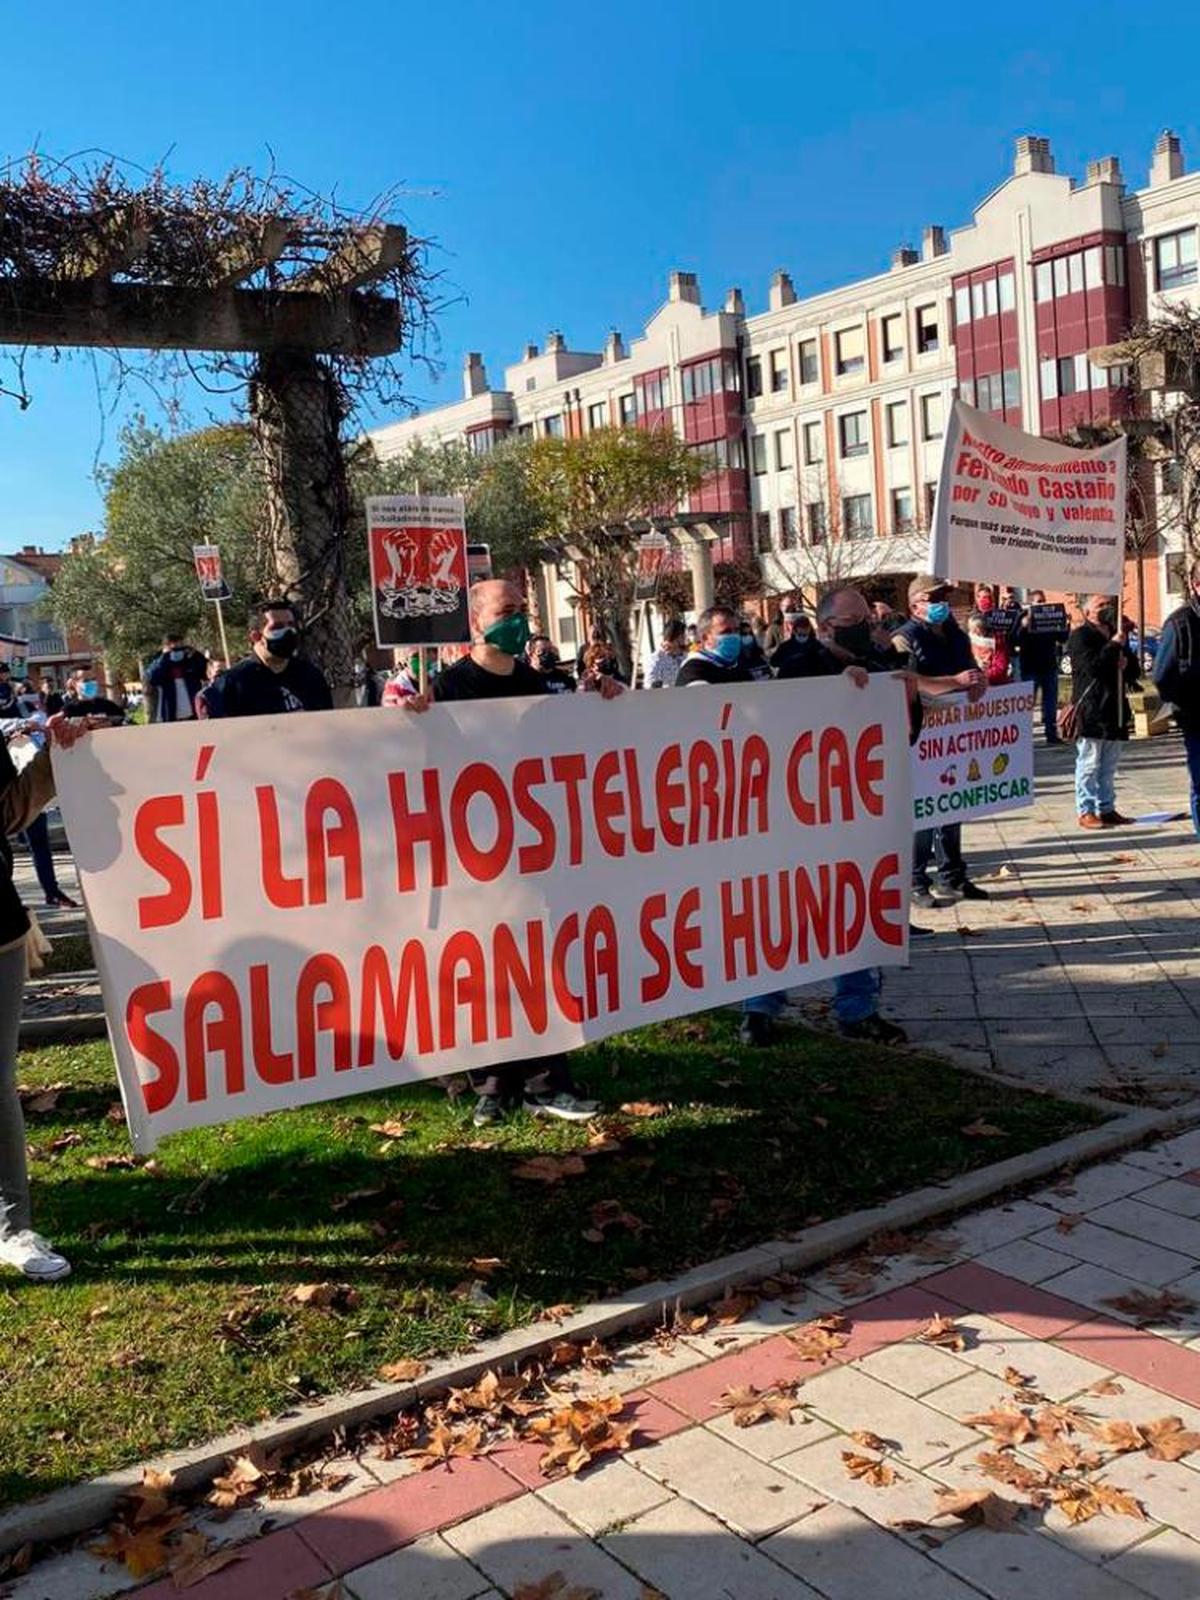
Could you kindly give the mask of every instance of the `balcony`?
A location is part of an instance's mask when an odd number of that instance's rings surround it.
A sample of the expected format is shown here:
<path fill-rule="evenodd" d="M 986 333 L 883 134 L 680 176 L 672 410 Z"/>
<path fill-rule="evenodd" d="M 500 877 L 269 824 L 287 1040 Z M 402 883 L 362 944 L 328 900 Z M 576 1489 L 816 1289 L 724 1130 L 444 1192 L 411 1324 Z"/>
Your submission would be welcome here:
<path fill-rule="evenodd" d="M 66 639 L 60 631 L 39 624 L 36 631 L 31 630 L 28 643 L 28 653 L 30 661 L 65 656 L 69 653 Z"/>

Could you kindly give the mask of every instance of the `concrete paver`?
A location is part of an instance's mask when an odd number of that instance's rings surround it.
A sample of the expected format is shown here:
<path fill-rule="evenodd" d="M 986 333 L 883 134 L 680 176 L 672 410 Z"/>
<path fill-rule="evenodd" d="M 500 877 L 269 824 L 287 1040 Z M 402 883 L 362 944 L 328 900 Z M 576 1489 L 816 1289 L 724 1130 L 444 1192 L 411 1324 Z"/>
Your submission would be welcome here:
<path fill-rule="evenodd" d="M 817 1591 L 777 1565 L 750 1543 L 730 1537 L 719 1522 L 685 1500 L 677 1499 L 604 1539 L 604 1548 L 667 1600 L 817 1600 L 823 1600 Z"/>
<path fill-rule="evenodd" d="M 1051 1230 L 1033 1236 L 1034 1241 L 1136 1280 L 1162 1287 L 1194 1269 L 1193 1258 L 1085 1221 L 1066 1234 Z"/>
<path fill-rule="evenodd" d="M 561 1573 L 568 1590 L 573 1586 L 586 1591 L 593 1590 L 610 1600 L 641 1600 L 641 1584 L 597 1544 L 577 1531 L 567 1520 L 537 1496 L 532 1495 L 499 1507 L 445 1532 L 446 1543 L 489 1577 L 505 1594 L 523 1585 L 533 1586 Z"/>
<path fill-rule="evenodd" d="M 455 1551 L 439 1535 L 432 1535 L 348 1573 L 340 1580 L 351 1600 L 393 1600 L 402 1595 L 420 1596 L 420 1600 L 474 1600 L 490 1591 L 490 1582 L 480 1571 Z"/>
<path fill-rule="evenodd" d="M 864 1600 L 868 1595 L 886 1593 L 887 1600 L 978 1600 L 977 1593 L 892 1535 L 880 1529 L 853 1510 L 835 1504 L 827 1506 L 769 1539 L 762 1547 L 765 1554 L 817 1588 L 829 1600 Z"/>
<path fill-rule="evenodd" d="M 699 1443 L 691 1433 L 683 1433 L 641 1452 L 634 1459 L 639 1470 L 752 1540 L 760 1539 L 813 1510 L 820 1500 L 799 1483 L 770 1464 L 759 1461 L 711 1433 Z"/>

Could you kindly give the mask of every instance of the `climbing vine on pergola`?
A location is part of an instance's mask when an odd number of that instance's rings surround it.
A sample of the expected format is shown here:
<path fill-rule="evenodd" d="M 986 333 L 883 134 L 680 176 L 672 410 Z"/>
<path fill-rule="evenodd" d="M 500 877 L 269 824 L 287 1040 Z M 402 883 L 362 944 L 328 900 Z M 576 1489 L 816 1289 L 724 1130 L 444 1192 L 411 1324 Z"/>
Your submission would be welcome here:
<path fill-rule="evenodd" d="M 57 162 L 37 154 L 0 171 L 0 346 L 12 347 L 0 391 L 24 407 L 30 403 L 26 359 L 29 350 L 106 352 L 121 385 L 136 377 L 159 387 L 187 377 L 213 388 L 243 390 L 265 474 L 267 507 L 262 568 L 304 608 L 311 647 L 337 685 L 349 683 L 352 647 L 344 560 L 348 515 L 343 433 L 360 406 L 403 403 L 405 361 L 426 358 L 436 288 L 425 245 L 389 219 L 397 196 L 392 191 L 362 213 L 274 178 L 238 171 L 218 181 L 171 182 L 162 171 L 134 175 L 112 159 Z"/>

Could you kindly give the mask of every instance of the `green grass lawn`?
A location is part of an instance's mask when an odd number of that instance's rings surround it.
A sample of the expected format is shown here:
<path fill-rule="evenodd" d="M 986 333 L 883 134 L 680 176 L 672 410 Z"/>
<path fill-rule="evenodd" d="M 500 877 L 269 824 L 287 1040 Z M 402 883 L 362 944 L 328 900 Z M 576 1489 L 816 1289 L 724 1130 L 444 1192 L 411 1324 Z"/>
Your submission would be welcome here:
<path fill-rule="evenodd" d="M 588 1155 L 585 1172 L 549 1188 L 513 1175 L 522 1157 L 586 1148 L 587 1131 L 519 1119 L 482 1137 L 470 1124 L 470 1098 L 452 1103 L 437 1085 L 362 1097 L 168 1138 L 148 1168 L 96 1162 L 129 1153 L 106 1044 L 48 1048 L 22 1057 L 23 1086 L 67 1085 L 52 1108 L 29 1115 L 37 1226 L 69 1252 L 76 1274 L 62 1285 L 35 1287 L 7 1272 L 0 1278 L 0 1505 L 274 1414 L 296 1400 L 353 1385 L 400 1357 L 448 1353 L 562 1303 L 580 1303 L 1046 1143 L 1101 1119 L 1086 1110 L 976 1079 L 928 1059 L 870 1051 L 797 1030 L 772 1050 L 749 1054 L 737 1046 L 734 1017 L 723 1012 L 615 1038 L 576 1057 L 579 1073 L 620 1124 L 618 1150 Z M 351 1284 L 358 1302 L 340 1313 L 295 1303 L 295 1286 L 318 1281 Z M 486 1280 L 494 1305 L 470 1303 L 461 1287 L 482 1274 L 472 1260 L 493 1257 L 502 1262 Z M 614 1200 L 642 1226 L 606 1225 L 598 1243 L 593 1207 Z M 623 1102 L 657 1102 L 672 1108 L 658 1118 L 620 1116 Z M 403 1117 L 407 1133 L 389 1142 L 368 1125 Z M 1003 1130 L 1003 1137 L 966 1137 L 960 1130 L 981 1119 Z"/>

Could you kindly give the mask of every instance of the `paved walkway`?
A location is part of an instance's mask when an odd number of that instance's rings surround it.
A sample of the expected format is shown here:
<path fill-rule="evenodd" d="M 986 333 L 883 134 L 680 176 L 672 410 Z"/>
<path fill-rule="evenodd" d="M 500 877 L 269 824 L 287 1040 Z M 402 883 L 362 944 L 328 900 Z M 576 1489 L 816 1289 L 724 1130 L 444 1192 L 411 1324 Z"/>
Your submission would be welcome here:
<path fill-rule="evenodd" d="M 1050 1090 L 1085 1091 L 1138 1104 L 1171 1104 L 1200 1094 L 1200 949 L 1196 944 L 1200 902 L 1200 845 L 1188 819 L 1161 820 L 1185 811 L 1188 791 L 1182 740 L 1172 735 L 1131 743 L 1122 758 L 1117 797 L 1123 812 L 1144 820 L 1131 827 L 1091 834 L 1077 828 L 1073 794 L 1073 748 L 1038 748 L 1036 806 L 966 828 L 964 846 L 973 874 L 992 898 L 940 911 L 914 911 L 914 922 L 936 932 L 913 941 L 911 967 L 887 974 L 884 1009 L 907 1027 L 912 1040 L 963 1062 Z M 800 1013 L 821 1002 L 797 995 Z"/>
<path fill-rule="evenodd" d="M 1200 1129 L 1091 1168 L 1042 1192 L 958 1219 L 915 1250 L 878 1263 L 871 1284 L 862 1266 L 829 1270 L 759 1306 L 737 1326 L 642 1343 L 620 1352 L 611 1371 L 562 1382 L 563 1393 L 618 1393 L 635 1432 L 629 1449 L 578 1477 L 549 1481 L 540 1472 L 541 1445 L 515 1443 L 423 1473 L 370 1447 L 345 1463 L 347 1485 L 297 1501 L 274 1502 L 199 1526 L 216 1544 L 236 1542 L 240 1558 L 186 1591 L 196 1600 L 333 1600 L 473 1600 L 815 1600 L 1192 1600 L 1200 1594 L 1200 1453 L 1148 1447 L 1156 1434 L 1200 1425 Z M 11 1600 L 81 1600 L 129 1589 L 128 1575 L 80 1549 L 43 1562 L 10 1590 Z M 737 1426 L 721 1398 L 771 1389 L 795 1395 L 793 1417 Z M 940 1490 L 996 1492 L 987 1515 L 1015 1523 L 1003 1533 L 943 1513 L 937 1495 Z M 793 1333 L 811 1319 L 839 1311 L 847 1320 L 824 1363 L 807 1357 Z M 173 1600 L 179 1592 L 168 1577 L 137 1590 L 138 1600 Z M 932 1344 L 920 1337 L 935 1316 L 954 1323 Z M 1073 1486 L 1058 1504 L 1038 1491 Z"/>

